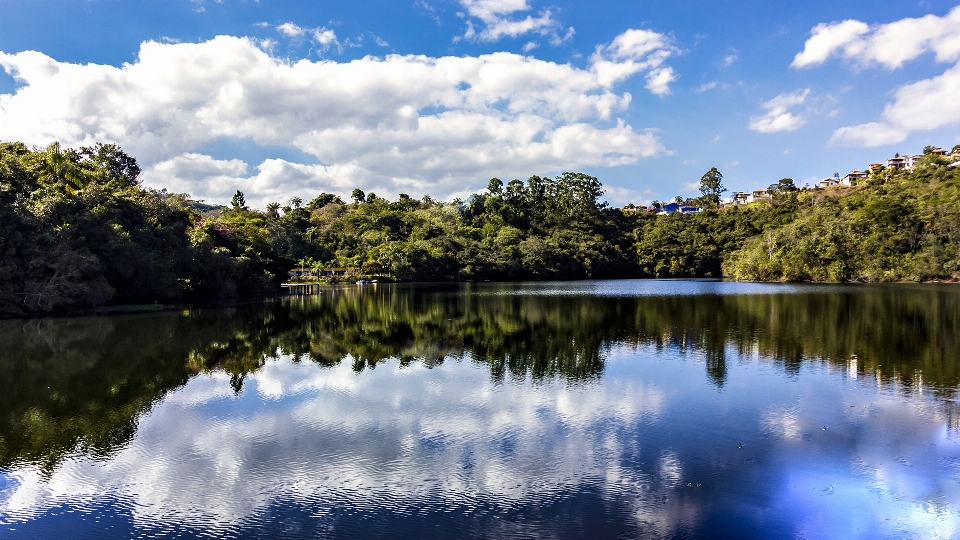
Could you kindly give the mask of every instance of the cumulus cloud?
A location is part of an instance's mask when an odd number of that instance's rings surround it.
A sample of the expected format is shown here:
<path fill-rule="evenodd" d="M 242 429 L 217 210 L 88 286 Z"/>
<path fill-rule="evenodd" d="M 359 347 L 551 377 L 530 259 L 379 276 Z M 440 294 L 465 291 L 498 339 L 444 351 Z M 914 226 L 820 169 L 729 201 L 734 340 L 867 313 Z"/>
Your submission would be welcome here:
<path fill-rule="evenodd" d="M 326 28 L 321 27 L 313 30 L 313 39 L 319 44 L 323 50 L 327 50 L 332 46 L 341 49 L 341 45 L 334 31 Z M 379 38 L 377 38 L 377 44 L 381 46 L 385 46 L 388 44 Z"/>
<path fill-rule="evenodd" d="M 463 37 L 468 40 L 474 40 L 494 42 L 506 37 L 515 38 L 519 36 L 532 33 L 550 37 L 553 43 L 563 42 L 564 38 L 559 38 L 560 23 L 554 19 L 552 13 L 548 10 L 541 11 L 537 16 L 528 15 L 522 19 L 514 18 L 514 14 L 530 11 L 530 7 L 526 0 L 460 0 L 460 4 L 465 8 L 467 16 L 480 21 L 484 28 L 478 32 L 472 20 L 467 20 L 467 30 Z M 568 32 L 568 36 L 572 37 L 572 27 Z"/>
<path fill-rule="evenodd" d="M 894 101 L 886 105 L 880 122 L 871 122 L 859 125 L 839 128 L 834 132 L 831 142 L 838 144 L 861 146 L 878 146 L 903 142 L 912 131 L 925 131 L 960 124 L 960 102 L 957 98 L 960 94 L 960 63 L 939 76 L 903 86 L 896 91 Z"/>
<path fill-rule="evenodd" d="M 831 56 L 838 56 L 865 67 L 875 63 L 890 69 L 895 69 L 927 52 L 934 52 L 938 62 L 954 62 L 960 59 L 960 5 L 941 18 L 932 14 L 919 18 L 908 18 L 888 24 L 869 26 L 861 21 L 849 20 L 837 23 L 819 24 L 812 30 L 810 38 L 806 41 L 804 50 L 797 54 L 791 66 L 797 68 L 804 68 L 824 63 Z"/>
<path fill-rule="evenodd" d="M 339 39 L 334 31 L 325 27 L 311 28 L 307 28 L 301 27 L 291 22 L 287 22 L 276 26 L 276 30 L 285 36 L 292 39 L 298 39 L 308 36 L 319 46 L 322 51 L 326 51 L 333 47 L 339 51 L 343 48 Z M 376 41 L 378 45 L 385 46 L 387 43 L 377 36 Z"/>
<path fill-rule="evenodd" d="M 299 37 L 304 36 L 305 30 L 297 25 L 291 22 L 287 22 L 277 26 L 276 29 L 281 33 L 289 37 Z"/>
<path fill-rule="evenodd" d="M 349 62 L 299 60 L 295 63 L 273 57 L 252 39 L 222 36 L 200 43 L 142 43 L 137 62 L 116 66 L 60 62 L 39 52 L 0 53 L 0 65 L 21 83 L 13 94 L 0 94 L 0 139 L 43 145 L 56 139 L 69 146 L 105 141 L 119 143 L 145 166 L 144 182 L 160 187 L 172 187 L 209 200 L 225 200 L 235 189 L 243 189 L 252 205 L 296 195 L 310 196 L 320 189 L 346 194 L 355 186 L 383 194 L 426 193 L 444 197 L 461 195 L 485 183 L 484 178 L 600 166 L 617 166 L 666 152 L 651 130 L 637 130 L 614 116 L 631 102 L 630 93 L 616 94 L 612 86 L 635 74 L 660 69 L 673 50 L 664 36 L 648 31 L 629 31 L 598 50 L 585 69 L 509 53 L 497 53 L 475 57 L 388 56 L 363 58 Z M 218 160 L 197 151 L 223 138 L 247 138 L 259 145 L 294 147 L 317 158 L 317 166 L 270 159 L 258 164 Z M 673 70 L 660 74 L 652 90 L 662 92 Z"/>
<path fill-rule="evenodd" d="M 914 131 L 923 131 L 960 124 L 960 104 L 955 97 L 960 93 L 960 24 L 960 5 L 944 16 L 929 15 L 918 18 L 907 18 L 891 23 L 871 26 L 861 21 L 849 20 L 837 23 L 816 25 L 802 51 L 798 53 L 791 65 L 795 68 L 806 68 L 824 63 L 831 57 L 841 57 L 861 70 L 875 65 L 891 70 L 900 68 L 906 63 L 928 53 L 933 53 L 937 62 L 955 64 L 941 75 L 902 86 L 896 90 L 894 102 L 886 104 L 881 120 L 837 129 L 830 140 L 834 144 L 861 146 L 878 146 L 902 142 Z"/>
<path fill-rule="evenodd" d="M 591 58 L 592 68 L 601 83 L 609 86 L 642 71 L 650 71 L 647 78 L 648 83 L 647 88 L 659 95 L 669 92 L 668 84 L 677 78 L 672 69 L 663 65 L 666 60 L 680 51 L 673 45 L 669 36 L 649 30 L 631 29 L 618 36 L 607 46 L 598 46 Z"/>
<path fill-rule="evenodd" d="M 802 115 L 790 112 L 791 108 L 804 104 L 810 93 L 810 89 L 802 89 L 787 93 L 782 93 L 769 101 L 761 103 L 761 108 L 766 109 L 765 115 L 751 117 L 749 128 L 762 133 L 772 133 L 784 131 L 794 131 L 805 124 L 805 120 Z"/>
<path fill-rule="evenodd" d="M 675 81 L 677 77 L 673 70 L 669 66 L 664 68 L 659 68 L 650 72 L 646 77 L 647 83 L 645 87 L 654 94 L 662 96 L 670 93 L 669 84 Z"/>

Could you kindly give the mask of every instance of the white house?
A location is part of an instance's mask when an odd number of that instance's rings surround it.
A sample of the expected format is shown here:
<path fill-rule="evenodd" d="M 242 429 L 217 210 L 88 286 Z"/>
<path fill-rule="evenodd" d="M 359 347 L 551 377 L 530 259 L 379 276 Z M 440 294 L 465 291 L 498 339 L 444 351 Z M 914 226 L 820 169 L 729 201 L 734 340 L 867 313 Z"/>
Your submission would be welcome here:
<path fill-rule="evenodd" d="M 842 185 L 849 186 L 853 185 L 857 183 L 861 180 L 867 179 L 869 176 L 868 172 L 858 170 L 854 170 L 849 173 L 842 178 L 841 178 L 839 183 Z"/>

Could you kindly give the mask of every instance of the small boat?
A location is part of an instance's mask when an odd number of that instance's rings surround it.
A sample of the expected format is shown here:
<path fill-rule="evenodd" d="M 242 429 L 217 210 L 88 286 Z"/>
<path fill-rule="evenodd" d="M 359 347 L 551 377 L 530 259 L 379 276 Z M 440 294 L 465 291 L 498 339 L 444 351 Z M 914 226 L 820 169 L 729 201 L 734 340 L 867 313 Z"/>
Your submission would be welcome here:
<path fill-rule="evenodd" d="M 371 281 L 367 279 L 361 279 L 357 281 L 356 284 L 360 285 L 364 285 L 372 283 L 371 282 Z"/>

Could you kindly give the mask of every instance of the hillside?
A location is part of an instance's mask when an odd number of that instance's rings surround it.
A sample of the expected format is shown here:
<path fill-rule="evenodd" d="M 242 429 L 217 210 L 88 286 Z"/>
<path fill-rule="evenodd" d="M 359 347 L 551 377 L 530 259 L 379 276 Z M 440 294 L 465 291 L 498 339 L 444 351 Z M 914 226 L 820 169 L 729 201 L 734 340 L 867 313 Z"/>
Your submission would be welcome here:
<path fill-rule="evenodd" d="M 862 186 L 846 189 L 829 189 L 801 193 L 798 197 L 799 208 L 790 222 L 763 231 L 724 259 L 723 275 L 738 280 L 855 282 L 916 281 L 946 279 L 956 279 L 960 274 L 960 168 L 947 166 L 947 162 L 936 156 L 926 156 L 913 171 L 899 171 L 875 175 Z"/>

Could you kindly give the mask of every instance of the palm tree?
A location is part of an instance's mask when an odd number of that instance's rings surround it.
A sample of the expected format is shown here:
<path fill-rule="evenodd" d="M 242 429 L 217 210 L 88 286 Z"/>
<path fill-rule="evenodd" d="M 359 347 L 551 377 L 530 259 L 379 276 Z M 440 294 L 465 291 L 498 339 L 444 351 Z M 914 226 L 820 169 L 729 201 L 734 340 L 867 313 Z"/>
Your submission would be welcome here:
<path fill-rule="evenodd" d="M 63 152 L 59 141 L 49 144 L 42 154 L 41 169 L 41 177 L 52 183 L 66 183 L 67 191 L 74 194 L 82 190 L 86 184 L 85 180 L 79 171 L 69 152 Z"/>
<path fill-rule="evenodd" d="M 266 207 L 266 212 L 269 217 L 275 218 L 279 218 L 280 203 L 275 202 L 271 202 Z"/>

